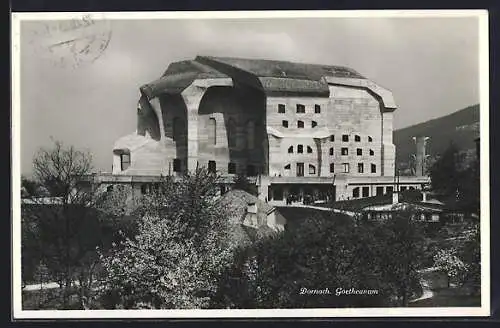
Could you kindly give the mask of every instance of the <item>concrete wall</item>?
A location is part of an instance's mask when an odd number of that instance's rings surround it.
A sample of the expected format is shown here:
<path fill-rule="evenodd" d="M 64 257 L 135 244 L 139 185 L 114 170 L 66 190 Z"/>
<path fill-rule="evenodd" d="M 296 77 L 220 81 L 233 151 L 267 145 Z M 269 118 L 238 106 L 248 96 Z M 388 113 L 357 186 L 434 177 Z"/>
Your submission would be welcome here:
<path fill-rule="evenodd" d="M 381 152 L 383 140 L 382 129 L 382 115 L 379 101 L 367 91 L 363 89 L 349 87 L 330 85 L 330 101 L 328 107 L 328 116 L 329 128 L 335 132 L 335 142 L 328 142 L 327 147 L 334 146 L 334 157 L 329 159 L 335 163 L 335 172 L 342 173 L 342 163 L 349 163 L 350 169 L 349 175 L 376 176 L 381 176 L 382 156 Z M 358 173 L 358 163 L 364 163 L 364 173 Z M 341 155 L 341 148 L 348 147 L 348 156 Z M 343 142 L 341 136 L 345 134 L 349 136 L 349 142 Z M 372 163 L 376 165 L 376 173 L 371 173 L 370 167 Z M 362 151 L 362 156 L 356 155 L 359 147 Z M 361 141 L 355 141 L 355 135 L 359 136 Z M 392 120 L 390 129 L 392 142 Z M 370 155 L 370 150 L 372 150 L 374 155 Z M 369 137 L 373 138 L 370 143 Z"/>
<path fill-rule="evenodd" d="M 209 160 L 215 160 L 217 171 L 223 174 L 228 174 L 228 163 L 236 163 L 236 173 L 247 173 L 247 165 L 254 165 L 257 171 L 262 172 L 265 168 L 265 149 L 262 144 L 267 144 L 267 135 L 265 134 L 264 99 L 263 95 L 246 88 L 222 87 L 211 87 L 205 93 L 199 107 L 198 114 L 198 160 L 200 165 L 208 165 Z"/>

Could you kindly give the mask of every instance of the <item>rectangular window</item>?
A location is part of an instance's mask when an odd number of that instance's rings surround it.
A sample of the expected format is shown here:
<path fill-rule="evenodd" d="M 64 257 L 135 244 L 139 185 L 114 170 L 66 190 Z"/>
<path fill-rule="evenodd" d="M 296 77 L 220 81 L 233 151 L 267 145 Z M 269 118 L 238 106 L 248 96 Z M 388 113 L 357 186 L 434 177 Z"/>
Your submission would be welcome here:
<path fill-rule="evenodd" d="M 358 156 L 362 156 L 362 149 L 361 148 L 357 148 L 357 154 Z"/>
<path fill-rule="evenodd" d="M 303 145 L 298 145 L 297 148 L 297 153 L 303 153 Z"/>
<path fill-rule="evenodd" d="M 334 149 L 332 146 L 329 150 L 329 155 L 332 156 L 334 155 Z"/>
<path fill-rule="evenodd" d="M 349 173 L 350 169 L 350 167 L 349 163 L 343 163 L 342 166 L 343 169 L 343 173 Z"/>
<path fill-rule="evenodd" d="M 344 147 L 342 148 L 341 149 L 341 155 L 345 155 L 344 156 L 348 155 L 348 148 Z"/>
<path fill-rule="evenodd" d="M 342 135 L 342 141 L 344 142 L 348 142 L 349 140 L 349 136 L 347 135 Z"/>
<path fill-rule="evenodd" d="M 285 104 L 278 104 L 278 113 L 285 113 Z"/>
<path fill-rule="evenodd" d="M 375 164 L 371 164 L 371 173 L 376 173 L 376 165 Z"/>
<path fill-rule="evenodd" d="M 400 190 L 402 191 L 406 191 L 407 187 L 405 186 L 401 186 Z"/>
<path fill-rule="evenodd" d="M 296 112 L 299 113 L 305 113 L 305 106 L 302 104 L 297 104 L 296 107 Z"/>
<path fill-rule="evenodd" d="M 230 163 L 232 162 L 228 163 L 228 172 L 229 174 L 233 174 L 236 173 L 236 164 L 234 163 Z"/>
<path fill-rule="evenodd" d="M 388 194 L 392 194 L 393 192 L 393 187 L 392 186 L 388 186 L 387 188 L 386 186 L 386 193 Z"/>
<path fill-rule="evenodd" d="M 208 163 L 208 171 L 212 173 L 215 173 L 216 171 L 216 162 L 212 160 L 211 159 Z"/>
<path fill-rule="evenodd" d="M 314 105 L 315 111 L 316 114 L 321 113 L 321 106 L 318 104 L 316 104 Z"/>
<path fill-rule="evenodd" d="M 358 163 L 358 173 L 363 173 L 364 171 L 364 167 L 363 163 Z"/>
<path fill-rule="evenodd" d="M 307 146 L 307 153 L 312 153 L 313 151 L 311 147 L 309 146 Z"/>
<path fill-rule="evenodd" d="M 299 120 L 297 123 L 297 127 L 300 128 L 304 128 L 304 122 Z"/>
<path fill-rule="evenodd" d="M 353 190 L 353 198 L 359 198 L 360 194 L 360 192 L 359 187 L 355 187 Z"/>
<path fill-rule="evenodd" d="M 297 170 L 296 175 L 300 177 L 304 176 L 304 163 L 297 163 L 296 166 Z"/>
<path fill-rule="evenodd" d="M 173 171 L 176 172 L 180 172 L 181 170 L 181 160 L 176 158 L 176 159 L 173 160 Z"/>
<path fill-rule="evenodd" d="M 384 191 L 384 187 L 383 186 L 379 186 L 377 187 L 376 188 L 376 193 L 377 197 L 379 195 L 383 195 Z"/>
<path fill-rule="evenodd" d="M 288 121 L 287 120 L 283 120 L 282 122 L 282 126 L 286 128 L 288 128 Z"/>
<path fill-rule="evenodd" d="M 355 142 L 360 142 L 361 141 L 361 137 L 359 135 L 355 135 Z"/>
<path fill-rule="evenodd" d="M 334 163 L 330 163 L 330 173 L 334 173 L 335 172 Z"/>
<path fill-rule="evenodd" d="M 362 188 L 362 196 L 365 197 L 369 197 L 369 187 L 366 186 Z"/>
<path fill-rule="evenodd" d="M 333 135 L 330 136 L 330 141 L 333 142 L 335 141 L 335 136 Z"/>
<path fill-rule="evenodd" d="M 121 163 L 121 169 L 122 171 L 127 169 L 130 165 L 130 155 L 129 153 L 125 153 L 120 155 Z"/>

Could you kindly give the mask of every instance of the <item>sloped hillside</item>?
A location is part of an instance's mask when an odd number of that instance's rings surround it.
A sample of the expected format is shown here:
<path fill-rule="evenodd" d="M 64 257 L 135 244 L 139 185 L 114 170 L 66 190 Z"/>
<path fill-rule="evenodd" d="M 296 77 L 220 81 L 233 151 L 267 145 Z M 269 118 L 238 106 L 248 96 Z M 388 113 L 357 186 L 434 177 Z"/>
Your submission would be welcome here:
<path fill-rule="evenodd" d="M 460 150 L 475 149 L 475 144 L 474 139 L 479 136 L 479 104 L 477 104 L 463 109 L 449 115 L 394 131 L 394 143 L 396 146 L 397 162 L 407 162 L 410 155 L 415 152 L 415 146 L 412 136 L 426 136 L 430 137 L 427 148 L 427 153 L 432 156 L 440 155 L 448 146 L 452 140 Z"/>

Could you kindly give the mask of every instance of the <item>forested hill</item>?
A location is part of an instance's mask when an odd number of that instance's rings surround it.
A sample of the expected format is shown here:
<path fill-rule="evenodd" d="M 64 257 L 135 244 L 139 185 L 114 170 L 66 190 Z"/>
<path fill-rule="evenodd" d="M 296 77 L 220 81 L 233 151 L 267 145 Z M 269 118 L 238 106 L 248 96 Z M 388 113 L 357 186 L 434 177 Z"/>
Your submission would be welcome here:
<path fill-rule="evenodd" d="M 396 156 L 398 162 L 407 162 L 411 153 L 415 153 L 415 145 L 412 136 L 426 136 L 430 137 L 427 148 L 427 153 L 433 157 L 442 153 L 449 145 L 451 141 L 461 150 L 475 149 L 475 144 L 474 139 L 479 136 L 479 103 L 460 110 L 449 115 L 438 118 L 397 130 L 394 133 L 394 143 L 396 147 Z"/>

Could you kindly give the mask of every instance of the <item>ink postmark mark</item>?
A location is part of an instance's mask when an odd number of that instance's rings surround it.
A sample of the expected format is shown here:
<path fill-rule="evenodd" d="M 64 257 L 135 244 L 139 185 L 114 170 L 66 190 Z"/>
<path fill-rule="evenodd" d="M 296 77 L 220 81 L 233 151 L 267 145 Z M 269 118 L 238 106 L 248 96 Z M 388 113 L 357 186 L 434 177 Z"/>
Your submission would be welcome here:
<path fill-rule="evenodd" d="M 54 65 L 66 67 L 76 67 L 93 62 L 103 55 L 111 40 L 112 34 L 111 23 L 103 17 L 84 15 L 78 19 L 70 19 L 46 21 L 40 22 L 33 36 L 33 42 L 36 46 L 36 50 L 38 54 L 53 62 Z"/>

